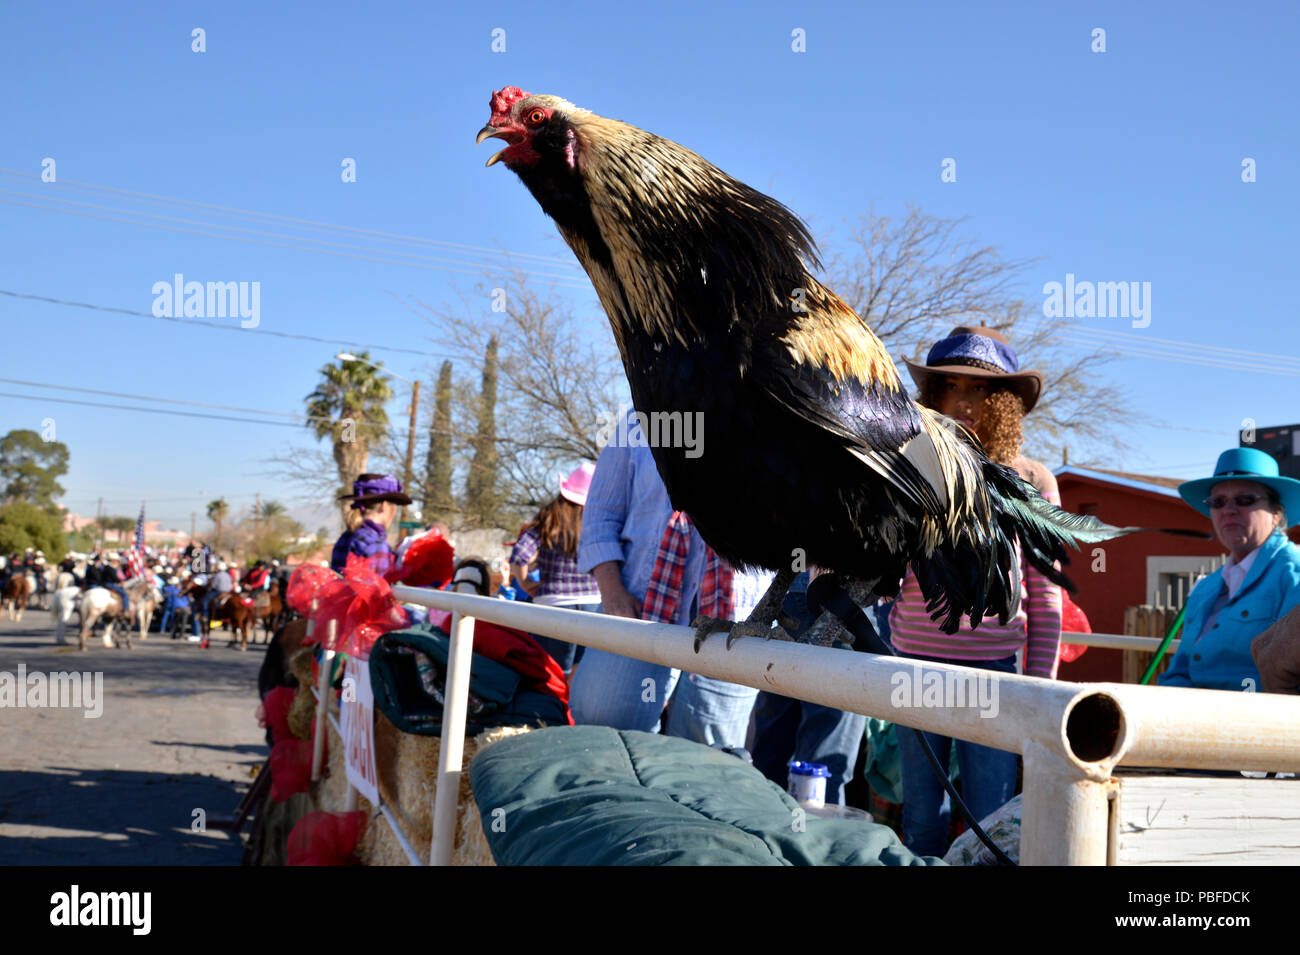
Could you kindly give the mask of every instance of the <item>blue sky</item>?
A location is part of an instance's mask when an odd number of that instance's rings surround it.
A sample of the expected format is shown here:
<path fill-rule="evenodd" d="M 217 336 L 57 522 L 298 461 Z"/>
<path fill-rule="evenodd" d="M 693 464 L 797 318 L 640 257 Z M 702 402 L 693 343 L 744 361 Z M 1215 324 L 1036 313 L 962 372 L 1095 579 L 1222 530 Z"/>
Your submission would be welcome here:
<path fill-rule="evenodd" d="M 193 327 L 0 295 L 0 378 L 292 413 L 338 347 L 266 334 L 308 334 L 440 353 L 430 327 L 399 300 L 453 301 L 497 255 L 390 240 L 380 247 L 359 234 L 311 233 L 331 245 L 305 251 L 287 219 L 217 218 L 209 211 L 78 184 L 535 256 L 529 267 L 566 278 L 563 294 L 599 328 L 599 307 L 549 221 L 505 167 L 482 168 L 491 148 L 472 145 L 492 90 L 506 84 L 554 94 L 677 140 L 790 206 L 822 232 L 867 210 L 896 214 L 910 201 L 939 216 L 970 216 L 964 232 L 1012 258 L 1037 258 L 1022 284 L 1030 299 L 1071 272 L 1081 280 L 1151 282 L 1151 325 L 1139 330 L 1114 317 L 1079 320 L 1085 330 L 1126 333 L 1142 354 L 1109 365 L 1108 380 L 1130 389 L 1141 416 L 1127 436 L 1136 450 L 1116 467 L 1180 477 L 1205 474 L 1246 416 L 1263 425 L 1300 422 L 1300 356 L 1294 286 L 1300 199 L 1300 124 L 1296 120 L 1298 4 L 1141 3 L 673 4 L 615 10 L 610 4 L 315 4 L 308 7 L 241 2 L 168 4 L 142 2 L 108 9 L 99 4 L 9 4 L 0 41 L 1 115 L 0 290 L 148 313 L 154 284 L 182 272 L 188 280 L 261 282 L 260 327 L 244 331 Z M 65 507 L 133 514 L 145 498 L 151 515 L 178 527 L 219 494 L 242 508 L 256 495 L 293 502 L 299 492 L 268 475 L 267 457 L 313 445 L 305 430 L 55 403 L 54 398 L 161 407 L 150 403 L 0 382 L 0 400 L 0 433 L 51 419 L 72 452 Z M 1169 361 L 1170 341 L 1223 349 L 1215 367 Z M 437 358 L 375 351 L 398 374 L 427 375 Z M 260 245 L 202 234 L 208 226 L 139 217 L 140 213 L 241 227 Z M 1286 357 L 1282 375 L 1261 373 L 1243 351 Z M 939 181 L 944 157 L 957 159 L 957 182 Z M 340 181 L 343 158 L 356 159 L 357 182 Z M 1257 182 L 1241 182 L 1242 158 L 1255 159 Z M 39 181 L 44 158 L 56 160 L 56 183 Z M 1106 30 L 1106 53 L 1091 52 L 1093 28 Z M 191 51 L 193 28 L 206 30 L 206 53 Z M 793 29 L 805 30 L 806 53 L 791 51 Z M 495 28 L 505 30 L 505 52 L 491 50 Z"/>

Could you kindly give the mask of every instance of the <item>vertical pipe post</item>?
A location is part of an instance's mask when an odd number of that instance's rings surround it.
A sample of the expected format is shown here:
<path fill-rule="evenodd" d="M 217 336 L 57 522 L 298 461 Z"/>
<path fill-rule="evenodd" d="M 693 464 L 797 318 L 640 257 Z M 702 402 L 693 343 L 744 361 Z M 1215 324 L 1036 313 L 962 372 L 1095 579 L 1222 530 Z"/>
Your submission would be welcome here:
<path fill-rule="evenodd" d="M 1020 854 L 1020 864 L 1034 866 L 1105 865 L 1107 861 L 1109 822 L 1109 794 L 1105 781 L 1088 779 L 1079 768 L 1071 765 L 1060 755 L 1030 739 L 1024 746 L 1024 776 Z"/>
<path fill-rule="evenodd" d="M 433 812 L 433 831 L 430 852 L 430 864 L 436 866 L 450 865 L 455 843 L 460 781 L 463 768 L 464 740 L 473 648 L 474 618 L 461 615 L 457 610 L 452 616 L 439 767 Z"/>
<path fill-rule="evenodd" d="M 336 621 L 329 620 L 326 642 L 317 682 L 317 706 L 315 716 L 315 727 L 311 778 L 313 782 L 319 780 L 322 770 L 326 736 L 326 719 L 330 696 L 330 675 L 332 668 L 332 661 L 335 655 L 333 648 L 335 640 Z"/>

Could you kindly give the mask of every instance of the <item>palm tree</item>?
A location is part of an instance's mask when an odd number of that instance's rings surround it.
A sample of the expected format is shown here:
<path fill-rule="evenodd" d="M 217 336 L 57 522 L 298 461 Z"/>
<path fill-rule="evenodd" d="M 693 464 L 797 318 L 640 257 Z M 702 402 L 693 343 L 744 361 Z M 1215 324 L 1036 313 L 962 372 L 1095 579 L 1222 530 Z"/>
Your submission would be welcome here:
<path fill-rule="evenodd" d="M 285 506 L 277 501 L 268 501 L 262 504 L 256 515 L 260 520 L 267 520 L 281 514 L 285 513 Z"/>
<path fill-rule="evenodd" d="M 206 509 L 207 517 L 215 523 L 216 535 L 215 550 L 219 552 L 221 547 L 222 524 L 229 511 L 229 506 L 225 498 L 218 498 L 208 503 Z"/>
<path fill-rule="evenodd" d="M 357 360 L 341 360 L 336 364 L 327 364 L 320 369 L 321 380 L 314 391 L 305 398 L 308 419 L 307 426 L 319 440 L 330 438 L 341 487 L 340 493 L 349 493 L 356 477 L 365 471 L 371 443 L 383 434 L 389 423 L 384 406 L 393 396 L 393 391 L 382 371 L 382 363 L 369 363 L 369 353 L 364 351 L 356 356 Z"/>

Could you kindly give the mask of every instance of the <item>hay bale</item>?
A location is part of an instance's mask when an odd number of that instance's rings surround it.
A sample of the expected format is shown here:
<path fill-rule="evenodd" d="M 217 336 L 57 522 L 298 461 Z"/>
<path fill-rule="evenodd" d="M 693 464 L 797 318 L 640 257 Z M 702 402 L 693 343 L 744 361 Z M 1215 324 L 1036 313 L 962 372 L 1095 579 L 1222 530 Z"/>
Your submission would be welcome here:
<path fill-rule="evenodd" d="M 376 712 L 375 743 L 380 794 L 385 803 L 399 818 L 404 832 L 422 861 L 427 863 L 432 837 L 432 819 L 441 744 L 440 738 L 401 733 L 380 712 Z M 461 774 L 456 839 L 452 865 L 494 865 L 466 771 Z M 410 863 L 387 821 L 376 817 L 368 827 L 359 850 L 360 857 L 369 865 L 405 865 Z M 463 763 L 466 767 L 483 748 L 509 736 L 531 731 L 529 727 L 503 727 L 486 731 L 477 737 L 466 740 Z"/>

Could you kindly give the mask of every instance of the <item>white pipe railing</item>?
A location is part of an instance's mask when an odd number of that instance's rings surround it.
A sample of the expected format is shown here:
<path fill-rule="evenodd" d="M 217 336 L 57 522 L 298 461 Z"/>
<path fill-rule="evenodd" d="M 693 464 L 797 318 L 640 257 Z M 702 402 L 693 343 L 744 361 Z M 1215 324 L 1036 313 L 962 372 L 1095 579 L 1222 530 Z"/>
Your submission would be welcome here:
<path fill-rule="evenodd" d="M 1162 638 L 1122 634 L 1096 633 L 1079 633 L 1062 631 L 1061 642 L 1107 649 L 1132 650 L 1153 653 L 1159 648 Z M 1176 638 L 1170 641 L 1167 653 L 1170 657 L 1176 652 L 1180 644 L 1180 640 Z"/>
<path fill-rule="evenodd" d="M 935 679 L 954 687 L 988 671 L 777 641 L 741 639 L 728 651 L 724 636 L 715 635 L 696 654 L 693 630 L 684 627 L 398 585 L 392 588 L 397 600 L 452 612 L 451 650 L 430 864 L 447 864 L 451 857 L 461 766 L 468 674 L 474 618 L 840 709 L 864 714 L 1025 755 L 1022 861 L 1028 864 L 1104 864 L 1106 858 L 1105 783 L 1116 764 L 1197 769 L 1300 771 L 1300 700 L 1286 696 L 1102 683 L 1078 684 L 1010 674 L 996 674 L 997 713 L 987 716 L 987 707 L 896 706 L 900 672 L 926 684 Z"/>

